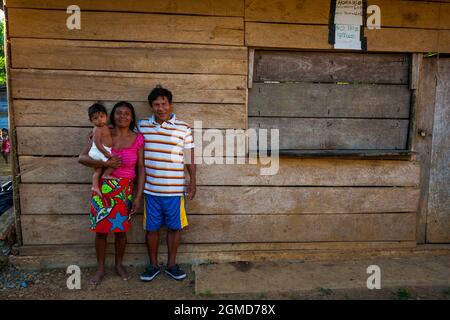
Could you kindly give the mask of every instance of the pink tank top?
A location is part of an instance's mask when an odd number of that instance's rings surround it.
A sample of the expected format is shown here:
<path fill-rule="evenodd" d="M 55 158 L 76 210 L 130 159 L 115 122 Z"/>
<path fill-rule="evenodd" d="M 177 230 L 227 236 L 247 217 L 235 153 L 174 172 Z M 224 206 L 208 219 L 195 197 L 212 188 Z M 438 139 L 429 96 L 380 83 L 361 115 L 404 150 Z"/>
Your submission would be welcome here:
<path fill-rule="evenodd" d="M 113 175 L 120 178 L 128 178 L 133 179 L 136 174 L 136 165 L 138 158 L 138 150 L 144 147 L 144 138 L 141 133 L 137 133 L 137 136 L 132 146 L 118 150 L 112 148 L 112 154 L 120 158 L 121 160 L 121 166 L 113 171 L 112 174 Z"/>

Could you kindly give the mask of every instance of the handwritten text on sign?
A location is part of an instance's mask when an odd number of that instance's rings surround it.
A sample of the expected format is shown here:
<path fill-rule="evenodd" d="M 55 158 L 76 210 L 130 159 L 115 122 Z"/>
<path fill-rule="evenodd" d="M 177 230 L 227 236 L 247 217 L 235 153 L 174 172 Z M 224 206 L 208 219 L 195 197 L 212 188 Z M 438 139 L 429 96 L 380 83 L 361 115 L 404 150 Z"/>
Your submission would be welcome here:
<path fill-rule="evenodd" d="M 343 25 L 337 24 L 335 33 L 335 43 L 334 48 L 339 49 L 350 49 L 361 50 L 360 31 L 361 26 L 357 25 Z"/>
<path fill-rule="evenodd" d="M 336 10 L 334 19 L 334 23 L 337 24 L 362 25 L 363 25 L 363 0 L 337 0 L 336 5 Z"/>

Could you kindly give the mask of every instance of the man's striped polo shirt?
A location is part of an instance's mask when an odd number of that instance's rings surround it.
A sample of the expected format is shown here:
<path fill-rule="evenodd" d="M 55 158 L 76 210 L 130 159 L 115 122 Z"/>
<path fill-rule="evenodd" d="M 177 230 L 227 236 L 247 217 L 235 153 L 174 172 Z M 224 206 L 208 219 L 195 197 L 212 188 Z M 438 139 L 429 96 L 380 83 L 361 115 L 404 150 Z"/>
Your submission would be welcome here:
<path fill-rule="evenodd" d="M 170 120 L 164 122 L 160 125 L 153 116 L 147 119 L 144 119 L 139 122 L 139 130 L 143 134 L 145 139 L 144 152 L 145 167 L 146 173 L 145 193 L 160 196 L 180 196 L 184 195 L 185 187 L 184 150 L 194 148 L 193 138 L 191 129 L 187 123 L 177 120 L 175 114 L 172 114 Z"/>

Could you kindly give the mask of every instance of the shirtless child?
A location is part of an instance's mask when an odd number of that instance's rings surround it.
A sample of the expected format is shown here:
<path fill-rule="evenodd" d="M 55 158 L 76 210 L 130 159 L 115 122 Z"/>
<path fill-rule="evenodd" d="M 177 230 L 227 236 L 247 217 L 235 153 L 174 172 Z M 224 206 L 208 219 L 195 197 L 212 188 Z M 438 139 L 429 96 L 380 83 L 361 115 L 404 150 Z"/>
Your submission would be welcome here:
<path fill-rule="evenodd" d="M 107 124 L 107 110 L 101 103 L 94 103 L 88 110 L 89 119 L 94 126 L 92 134 L 93 136 L 93 141 L 92 146 L 89 152 L 89 155 L 92 159 L 106 162 L 113 156 L 111 152 L 112 146 L 112 139 L 110 130 Z M 99 186 L 100 178 L 102 174 L 102 168 L 96 168 L 92 178 L 92 186 L 91 190 L 100 196 L 102 196 Z M 109 175 L 113 169 L 108 167 L 103 174 L 103 178 L 109 178 Z"/>

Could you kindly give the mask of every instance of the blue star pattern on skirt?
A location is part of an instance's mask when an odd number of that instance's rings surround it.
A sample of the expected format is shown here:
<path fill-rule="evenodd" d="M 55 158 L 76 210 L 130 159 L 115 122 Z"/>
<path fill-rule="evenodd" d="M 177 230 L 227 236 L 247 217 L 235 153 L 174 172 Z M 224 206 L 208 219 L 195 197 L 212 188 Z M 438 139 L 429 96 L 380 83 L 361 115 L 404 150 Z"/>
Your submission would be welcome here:
<path fill-rule="evenodd" d="M 123 222 L 129 217 L 127 216 L 122 216 L 118 211 L 114 219 L 108 219 L 112 224 L 111 231 L 112 231 L 117 228 L 123 231 L 125 230 L 123 226 Z"/>

